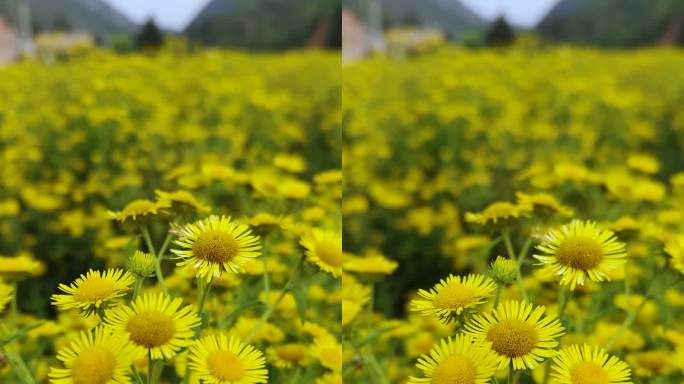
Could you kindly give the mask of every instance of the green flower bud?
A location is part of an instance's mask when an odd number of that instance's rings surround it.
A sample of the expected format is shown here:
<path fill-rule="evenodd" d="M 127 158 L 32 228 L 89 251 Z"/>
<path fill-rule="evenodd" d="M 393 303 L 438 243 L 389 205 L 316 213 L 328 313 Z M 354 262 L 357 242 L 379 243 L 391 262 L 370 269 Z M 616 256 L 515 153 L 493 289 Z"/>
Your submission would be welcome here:
<path fill-rule="evenodd" d="M 513 260 L 498 256 L 494 262 L 490 264 L 490 269 L 489 271 L 491 276 L 497 283 L 506 285 L 511 283 L 516 280 L 517 274 L 517 263 Z"/>
<path fill-rule="evenodd" d="M 129 272 L 130 272 L 141 278 L 149 277 L 155 273 L 156 261 L 154 257 L 151 254 L 142 252 L 137 249 L 134 254 L 127 259 L 126 266 Z"/>

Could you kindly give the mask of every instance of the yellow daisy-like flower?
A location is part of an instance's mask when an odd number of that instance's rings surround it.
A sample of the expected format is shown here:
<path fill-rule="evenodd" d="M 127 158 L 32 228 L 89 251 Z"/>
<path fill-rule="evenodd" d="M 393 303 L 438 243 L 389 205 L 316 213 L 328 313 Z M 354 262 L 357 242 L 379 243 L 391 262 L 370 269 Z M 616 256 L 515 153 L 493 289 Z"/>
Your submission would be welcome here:
<path fill-rule="evenodd" d="M 289 343 L 272 347 L 267 350 L 267 354 L 271 362 L 277 367 L 282 369 L 286 369 L 298 366 L 306 366 L 310 361 L 310 357 L 308 352 L 308 348 L 305 344 L 299 343 Z"/>
<path fill-rule="evenodd" d="M 353 256 L 345 256 L 343 264 L 343 269 L 350 272 L 379 275 L 390 275 L 399 267 L 397 262 L 389 259 L 378 253 L 363 257 Z"/>
<path fill-rule="evenodd" d="M 341 233 L 325 230 L 317 229 L 313 229 L 301 237 L 300 243 L 306 250 L 306 255 L 309 261 L 317 265 L 322 270 L 332 274 L 335 278 L 341 275 L 343 261 L 342 252 L 342 238 Z"/>
<path fill-rule="evenodd" d="M 191 306 L 181 306 L 182 302 L 180 298 L 173 299 L 161 293 L 157 294 L 148 293 L 139 297 L 128 306 L 120 306 L 105 312 L 105 322 L 111 326 L 115 331 L 126 335 L 139 352 L 143 354 L 149 349 L 154 359 L 170 358 L 177 354 L 179 350 L 189 345 L 194 334 L 193 328 L 200 324 L 200 318 Z"/>
<path fill-rule="evenodd" d="M 426 377 L 422 378 L 410 377 L 407 383 L 412 384 L 483 384 L 488 383 L 498 367 L 499 360 L 497 355 L 491 348 L 491 343 L 475 339 L 469 335 L 460 334 L 453 338 L 444 339 L 430 350 L 429 354 L 423 354 L 418 360 L 416 365 Z"/>
<path fill-rule="evenodd" d="M 664 250 L 667 254 L 671 256 L 670 262 L 673 267 L 679 272 L 684 273 L 684 235 L 676 235 L 666 241 Z"/>
<path fill-rule="evenodd" d="M 188 209 L 200 212 L 209 212 L 210 208 L 201 202 L 193 195 L 189 191 L 180 190 L 171 192 L 167 192 L 159 190 L 155 190 L 155 194 L 157 198 L 158 202 L 161 206 L 172 207 L 181 209 Z"/>
<path fill-rule="evenodd" d="M 57 357 L 63 364 L 64 368 L 52 367 L 49 372 L 50 384 L 75 384 L 86 383 L 109 384 L 121 384 L 130 382 L 129 375 L 131 364 L 136 357 L 134 348 L 127 340 L 119 335 L 113 334 L 107 327 L 100 326 L 91 331 L 83 331 L 78 338 L 65 347 L 59 350 Z"/>
<path fill-rule="evenodd" d="M 555 356 L 557 352 L 553 349 L 558 345 L 556 339 L 564 334 L 564 328 L 555 316 L 543 316 L 546 308 L 541 306 L 535 308 L 532 304 L 516 301 L 509 301 L 501 304 L 489 314 L 475 314 L 465 326 L 466 332 L 478 338 L 492 343 L 492 349 L 497 353 L 500 364 L 498 368 L 504 368 L 511 364 L 517 370 L 535 367 L 546 358 Z"/>
<path fill-rule="evenodd" d="M 261 249 L 260 238 L 252 233 L 248 226 L 231 221 L 230 217 L 212 215 L 208 218 L 187 225 L 180 230 L 180 238 L 174 242 L 183 249 L 171 251 L 182 261 L 178 262 L 178 267 L 193 266 L 198 270 L 198 276 L 208 279 L 220 276 L 222 272 L 239 273 L 246 262 L 259 257 Z"/>
<path fill-rule="evenodd" d="M 65 310 L 77 308 L 87 315 L 112 307 L 118 302 L 118 299 L 125 295 L 135 281 L 134 275 L 120 269 L 110 269 L 103 272 L 91 269 L 85 274 L 83 274 L 70 285 L 61 284 L 57 287 L 66 294 L 56 294 L 52 295 L 52 304 L 56 306 L 60 309 Z"/>
<path fill-rule="evenodd" d="M 551 211 L 557 212 L 562 215 L 567 216 L 572 216 L 574 211 L 570 208 L 562 204 L 553 195 L 542 192 L 529 194 L 517 191 L 516 196 L 519 206 L 528 207 L 545 209 Z"/>
<path fill-rule="evenodd" d="M 167 201 L 161 201 L 155 202 L 145 199 L 139 199 L 131 202 L 125 206 L 123 210 L 115 212 L 109 212 L 110 217 L 121 222 L 130 221 L 136 221 L 150 217 L 158 214 L 161 209 L 170 207 L 170 203 Z"/>
<path fill-rule="evenodd" d="M 557 229 L 550 230 L 544 237 L 542 244 L 537 246 L 537 250 L 542 251 L 544 255 L 534 255 L 547 272 L 559 276 L 561 285 L 569 285 L 571 290 L 575 289 L 576 285 L 584 285 L 586 278 L 598 282 L 610 279 L 609 273 L 615 270 L 625 263 L 626 257 L 625 244 L 617 240 L 612 231 L 598 228 L 594 222 L 586 222 L 575 220 Z"/>
<path fill-rule="evenodd" d="M 476 223 L 481 225 L 490 224 L 488 223 L 496 224 L 501 221 L 518 218 L 527 214 L 532 210 L 530 206 L 514 204 L 509 202 L 499 201 L 500 202 L 495 202 L 486 207 L 482 212 L 477 213 L 467 212 L 465 216 L 465 221 Z"/>
<path fill-rule="evenodd" d="M 467 309 L 483 303 L 492 295 L 496 288 L 495 282 L 491 279 L 483 275 L 477 274 L 471 274 L 466 277 L 450 275 L 445 279 L 443 279 L 430 290 L 419 290 L 418 294 L 422 299 L 416 299 L 411 302 L 411 309 L 425 316 L 435 316 L 444 322 L 447 323 Z"/>
<path fill-rule="evenodd" d="M 211 384 L 248 384 L 267 383 L 268 377 L 268 371 L 265 367 L 266 361 L 262 352 L 250 345 L 243 344 L 238 338 L 229 338 L 223 333 L 202 337 L 193 343 L 189 350 L 189 367 L 196 372 L 201 382 Z"/>
<path fill-rule="evenodd" d="M 11 257 L 0 256 L 0 275 L 8 275 L 12 276 L 17 275 L 24 275 L 28 274 L 34 276 L 42 275 L 45 271 L 45 265 L 40 261 L 35 259 L 28 252 L 20 252 L 17 256 Z"/>
<path fill-rule="evenodd" d="M 7 304 L 11 301 L 14 293 L 13 287 L 10 285 L 3 282 L 0 282 L 0 312 L 2 312 L 5 308 Z"/>
<path fill-rule="evenodd" d="M 608 384 L 631 383 L 630 378 L 631 373 L 628 365 L 616 357 L 610 355 L 601 348 L 584 344 L 583 346 L 577 345 L 573 345 L 562 349 L 559 353 L 553 360 L 551 382 L 555 384 Z"/>
<path fill-rule="evenodd" d="M 342 372 L 343 352 L 342 346 L 333 336 L 322 336 L 324 337 L 315 338 L 314 343 L 310 350 L 311 356 L 318 360 L 321 365 L 335 372 Z"/>

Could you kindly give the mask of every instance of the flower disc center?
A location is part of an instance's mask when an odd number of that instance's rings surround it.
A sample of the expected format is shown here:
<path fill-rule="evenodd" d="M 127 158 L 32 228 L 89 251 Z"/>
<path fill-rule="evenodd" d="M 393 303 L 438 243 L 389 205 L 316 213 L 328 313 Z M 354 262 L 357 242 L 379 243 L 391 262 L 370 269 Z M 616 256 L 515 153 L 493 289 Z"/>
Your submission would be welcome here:
<path fill-rule="evenodd" d="M 222 231 L 214 231 L 216 230 L 203 233 L 197 238 L 192 248 L 193 253 L 198 257 L 213 263 L 225 263 L 231 261 L 239 252 L 240 246 L 236 239 L 229 233 Z"/>
<path fill-rule="evenodd" d="M 464 285 L 461 283 L 456 281 L 452 281 L 442 288 L 434 299 L 435 306 L 442 309 L 447 309 L 454 310 L 465 307 L 472 303 L 475 297 L 473 289 Z"/>
<path fill-rule="evenodd" d="M 127 322 L 126 329 L 130 334 L 130 340 L 136 344 L 148 348 L 158 347 L 166 343 L 173 337 L 175 330 L 173 320 L 170 316 L 160 312 L 148 311 L 141 312 L 131 317 Z"/>
<path fill-rule="evenodd" d="M 606 384 L 610 383 L 608 375 L 602 367 L 593 362 L 586 361 L 588 362 L 581 362 L 573 367 L 570 372 L 571 379 L 573 384 Z"/>
<path fill-rule="evenodd" d="M 74 295 L 74 299 L 78 302 L 94 302 L 108 298 L 113 292 L 112 282 L 97 275 L 91 275 L 80 284 L 79 283 L 78 288 Z"/>
<path fill-rule="evenodd" d="M 472 362 L 468 357 L 460 355 L 454 355 L 447 358 L 436 367 L 432 376 L 432 383 L 439 384 L 476 384 L 477 372 Z"/>
<path fill-rule="evenodd" d="M 536 329 L 531 325 L 523 321 L 514 319 L 507 319 L 491 326 L 487 334 L 487 340 L 492 342 L 492 349 L 502 355 L 509 357 L 520 357 L 525 355 L 532 351 L 538 339 L 538 334 Z"/>
<path fill-rule="evenodd" d="M 564 265 L 583 270 L 589 270 L 599 265 L 603 259 L 603 252 L 599 243 L 594 239 L 586 237 L 575 237 L 567 239 L 560 244 L 557 250 L 557 258 L 559 263 Z"/>
<path fill-rule="evenodd" d="M 222 350 L 211 353 L 207 358 L 207 366 L 211 375 L 225 382 L 237 382 L 243 378 L 245 373 L 245 367 L 239 358 L 233 353 L 229 351 Z"/>
<path fill-rule="evenodd" d="M 99 345 L 91 345 L 76 357 L 71 368 L 72 376 L 74 384 L 105 384 L 112 378 L 116 365 L 116 361 L 115 357 L 110 350 Z"/>
<path fill-rule="evenodd" d="M 336 267 L 341 267 L 342 263 L 342 252 L 341 248 L 338 244 L 333 241 L 327 240 L 321 240 L 316 246 L 316 252 L 319 258 L 329 265 Z"/>

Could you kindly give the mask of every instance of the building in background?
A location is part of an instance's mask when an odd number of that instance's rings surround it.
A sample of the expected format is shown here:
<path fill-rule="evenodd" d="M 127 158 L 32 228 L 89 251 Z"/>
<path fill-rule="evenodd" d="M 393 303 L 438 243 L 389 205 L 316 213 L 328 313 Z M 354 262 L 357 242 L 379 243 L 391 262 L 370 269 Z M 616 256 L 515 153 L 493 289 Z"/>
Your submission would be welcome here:
<path fill-rule="evenodd" d="M 346 9 L 342 10 L 342 52 L 343 60 L 349 61 L 362 58 L 368 55 L 371 50 L 371 39 L 368 28 L 361 18 L 356 15 L 353 11 Z"/>
<path fill-rule="evenodd" d="M 17 40 L 17 31 L 9 24 L 5 18 L 0 17 L 0 64 L 5 64 L 13 61 L 19 56 Z"/>

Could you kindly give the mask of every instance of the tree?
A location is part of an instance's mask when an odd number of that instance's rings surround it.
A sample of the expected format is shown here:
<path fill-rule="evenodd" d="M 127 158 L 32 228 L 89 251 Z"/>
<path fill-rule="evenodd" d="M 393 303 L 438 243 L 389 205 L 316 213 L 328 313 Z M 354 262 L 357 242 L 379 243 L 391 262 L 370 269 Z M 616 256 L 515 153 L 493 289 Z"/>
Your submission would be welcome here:
<path fill-rule="evenodd" d="M 515 36 L 514 32 L 506 20 L 503 16 L 499 16 L 492 25 L 490 29 L 486 35 L 486 42 L 488 46 L 506 46 L 511 44 L 515 40 Z"/>
<path fill-rule="evenodd" d="M 147 49 L 156 49 L 160 47 L 163 43 L 164 37 L 161 31 L 157 26 L 153 19 L 149 19 L 143 26 L 137 36 L 136 35 L 135 44 L 136 48 L 140 50 Z"/>

